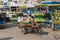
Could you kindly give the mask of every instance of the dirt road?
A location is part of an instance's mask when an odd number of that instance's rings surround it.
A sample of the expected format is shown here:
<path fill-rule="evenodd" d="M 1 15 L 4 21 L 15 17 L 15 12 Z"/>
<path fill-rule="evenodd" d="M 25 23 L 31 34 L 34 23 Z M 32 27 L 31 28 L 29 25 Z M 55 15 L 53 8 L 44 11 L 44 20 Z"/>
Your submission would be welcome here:
<path fill-rule="evenodd" d="M 4 29 L 0 29 L 0 40 L 55 40 L 60 40 L 60 39 L 59 39 L 60 37 L 58 38 L 57 37 L 59 36 L 60 32 L 59 31 L 55 32 L 56 31 L 51 31 L 51 30 L 47 28 L 42 30 L 44 30 L 44 32 L 48 32 L 48 34 L 41 34 L 43 35 L 37 34 L 29 34 L 23 35 L 25 34 L 21 33 L 20 29 L 14 24 L 6 24 L 6 27 L 8 27 Z"/>

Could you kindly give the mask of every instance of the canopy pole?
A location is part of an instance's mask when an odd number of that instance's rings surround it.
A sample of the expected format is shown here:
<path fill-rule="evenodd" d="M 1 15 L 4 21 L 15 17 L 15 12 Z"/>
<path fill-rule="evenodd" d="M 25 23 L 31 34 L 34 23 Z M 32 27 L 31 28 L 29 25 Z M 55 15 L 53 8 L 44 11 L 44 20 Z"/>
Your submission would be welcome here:
<path fill-rule="evenodd" d="M 52 16 L 52 31 L 54 28 L 54 13 Z"/>

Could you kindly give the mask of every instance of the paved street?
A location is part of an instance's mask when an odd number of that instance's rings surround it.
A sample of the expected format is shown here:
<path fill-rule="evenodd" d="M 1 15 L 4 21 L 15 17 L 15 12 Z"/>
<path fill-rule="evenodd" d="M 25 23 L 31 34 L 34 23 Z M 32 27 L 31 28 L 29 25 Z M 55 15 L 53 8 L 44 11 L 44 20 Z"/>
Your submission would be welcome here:
<path fill-rule="evenodd" d="M 6 24 L 6 27 L 8 27 L 4 29 L 0 29 L 0 40 L 60 40 L 60 36 L 59 38 L 60 32 L 58 31 L 53 31 L 53 33 L 50 29 L 46 28 L 42 31 L 49 33 L 47 34 L 41 34 L 43 35 L 37 34 L 28 34 L 24 35 L 23 32 L 22 34 L 19 28 L 17 28 L 17 25 L 13 24 Z"/>

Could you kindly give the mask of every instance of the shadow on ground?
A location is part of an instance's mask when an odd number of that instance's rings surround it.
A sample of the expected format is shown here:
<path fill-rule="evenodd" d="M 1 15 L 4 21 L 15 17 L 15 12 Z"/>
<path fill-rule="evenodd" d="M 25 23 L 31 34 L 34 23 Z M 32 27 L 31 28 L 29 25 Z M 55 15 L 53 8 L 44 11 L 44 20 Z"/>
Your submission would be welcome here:
<path fill-rule="evenodd" d="M 36 33 L 34 34 L 38 35 L 42 35 L 40 36 L 47 35 L 49 34 L 49 32 L 43 31 L 42 32 Z"/>
<path fill-rule="evenodd" d="M 42 35 L 48 35 L 50 33 L 46 31 L 41 31 L 39 32 L 29 32 L 26 34 L 30 34 L 31 33 L 32 34 L 44 36 Z"/>
<path fill-rule="evenodd" d="M 56 40 L 60 40 L 60 35 L 55 35 L 57 34 L 53 35 Z"/>
<path fill-rule="evenodd" d="M 6 29 L 10 28 L 17 27 L 17 24 L 11 24 L 13 23 L 9 24 L 5 24 L 5 27 L 1 28 L 0 29 Z"/>
<path fill-rule="evenodd" d="M 49 32 L 42 31 L 41 33 L 40 31 L 40 35 L 48 35 Z"/>
<path fill-rule="evenodd" d="M 9 37 L 5 38 L 0 38 L 0 40 L 11 40 L 12 38 L 13 37 Z"/>
<path fill-rule="evenodd" d="M 17 27 L 17 24 L 6 24 L 5 28 L 6 27 L 5 29 L 15 27 Z"/>

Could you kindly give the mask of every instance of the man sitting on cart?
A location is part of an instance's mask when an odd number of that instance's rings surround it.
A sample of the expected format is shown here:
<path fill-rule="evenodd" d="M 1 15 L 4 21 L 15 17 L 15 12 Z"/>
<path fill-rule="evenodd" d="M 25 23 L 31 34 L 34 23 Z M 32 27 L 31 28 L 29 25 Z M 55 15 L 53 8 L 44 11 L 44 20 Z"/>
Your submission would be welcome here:
<path fill-rule="evenodd" d="M 32 27 L 33 24 L 34 26 L 33 18 L 31 14 L 28 14 L 27 18 L 25 19 L 24 19 L 22 27 L 23 25 L 25 32 L 24 34 L 27 34 L 28 33 L 28 29 Z"/>

